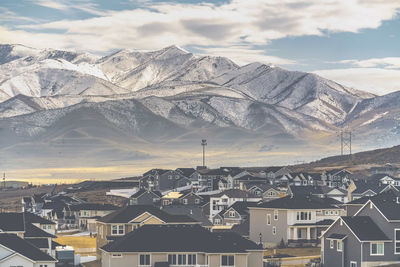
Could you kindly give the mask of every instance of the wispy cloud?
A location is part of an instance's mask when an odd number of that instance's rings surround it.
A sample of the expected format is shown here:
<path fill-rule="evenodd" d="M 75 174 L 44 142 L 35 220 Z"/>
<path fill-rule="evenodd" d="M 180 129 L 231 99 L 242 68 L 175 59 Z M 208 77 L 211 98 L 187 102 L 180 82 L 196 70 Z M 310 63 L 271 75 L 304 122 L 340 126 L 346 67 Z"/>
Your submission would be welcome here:
<path fill-rule="evenodd" d="M 64 10 L 64 11 L 69 9 L 69 6 L 66 5 L 60 1 L 54 0 L 37 0 L 33 2 L 35 3 L 35 4 L 43 7 L 52 8 L 50 9 Z"/>
<path fill-rule="evenodd" d="M 363 60 L 343 60 L 338 63 L 349 64 L 359 67 L 366 68 L 376 67 L 380 67 L 388 69 L 400 69 L 400 57 L 386 57 L 382 58 L 374 58 Z"/>
<path fill-rule="evenodd" d="M 17 21 L 21 23 L 33 22 L 37 22 L 36 20 L 29 17 L 27 17 L 21 16 L 15 13 L 4 7 L 0 7 L 0 22 L 13 22 Z"/>
<path fill-rule="evenodd" d="M 238 46 L 222 47 L 213 47 L 209 48 L 199 47 L 194 47 L 201 53 L 199 54 L 218 56 L 223 56 L 228 58 L 232 60 L 236 63 L 240 65 L 247 64 L 253 62 L 257 62 L 269 64 L 286 65 L 291 65 L 297 63 L 293 60 L 272 56 L 266 55 L 264 50 L 255 48 L 251 46 L 247 45 L 236 45 Z"/>
<path fill-rule="evenodd" d="M 102 16 L 107 14 L 107 12 L 99 9 L 97 4 L 94 3 L 89 0 L 75 0 L 71 1 L 61 0 L 36 0 L 32 2 L 39 6 L 63 11 L 80 10 L 89 14 L 91 14 L 95 15 Z"/>
<path fill-rule="evenodd" d="M 379 95 L 381 95 L 400 90 L 400 70 L 391 69 L 373 68 L 347 68 L 343 69 L 339 69 L 319 70 L 313 72 L 324 77 L 335 81 L 347 86 L 366 91 Z"/>

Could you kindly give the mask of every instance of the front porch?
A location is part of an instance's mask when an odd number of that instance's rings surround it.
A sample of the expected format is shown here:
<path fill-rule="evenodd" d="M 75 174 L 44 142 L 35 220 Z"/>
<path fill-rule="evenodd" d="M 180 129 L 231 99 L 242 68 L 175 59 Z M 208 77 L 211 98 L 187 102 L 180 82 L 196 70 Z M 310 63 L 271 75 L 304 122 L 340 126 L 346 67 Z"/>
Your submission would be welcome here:
<path fill-rule="evenodd" d="M 296 247 L 303 246 L 312 246 L 317 247 L 320 243 L 319 237 L 321 234 L 322 230 L 326 229 L 326 227 L 323 227 L 315 225 L 292 225 L 294 226 L 289 226 L 288 241 L 288 246 Z"/>

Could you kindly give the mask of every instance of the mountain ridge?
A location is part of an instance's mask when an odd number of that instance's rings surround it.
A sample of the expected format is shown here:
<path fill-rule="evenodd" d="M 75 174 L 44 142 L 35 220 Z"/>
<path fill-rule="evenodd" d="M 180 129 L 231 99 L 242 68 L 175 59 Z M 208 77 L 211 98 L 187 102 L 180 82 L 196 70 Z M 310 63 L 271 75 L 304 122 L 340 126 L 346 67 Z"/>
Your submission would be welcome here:
<path fill-rule="evenodd" d="M 174 46 L 155 51 L 120 50 L 108 55 L 100 57 L 86 53 L 48 49 L 43 50 L 13 45 L 0 45 L 0 129 L 9 139 L 0 143 L 0 151 L 20 155 L 31 148 L 35 141 L 46 147 L 44 153 L 55 156 L 51 144 L 55 141 L 67 143 L 73 142 L 78 153 L 87 153 L 84 149 L 88 141 L 95 152 L 105 149 L 117 158 L 127 154 L 121 145 L 133 150 L 133 155 L 144 153 L 148 157 L 158 157 L 162 151 L 152 154 L 145 153 L 146 148 L 159 146 L 168 150 L 174 147 L 186 149 L 196 140 L 206 137 L 221 145 L 231 144 L 233 149 L 241 152 L 246 146 L 255 153 L 265 153 L 264 147 L 270 147 L 268 153 L 286 153 L 290 150 L 301 151 L 305 148 L 315 151 L 329 150 L 334 141 L 337 132 L 344 128 L 353 130 L 360 146 L 363 141 L 368 147 L 393 145 L 400 140 L 400 103 L 400 91 L 383 97 L 350 88 L 311 73 L 286 70 L 275 66 L 259 63 L 251 63 L 241 67 L 226 57 L 198 56 Z M 97 135 L 106 130 L 111 137 Z"/>

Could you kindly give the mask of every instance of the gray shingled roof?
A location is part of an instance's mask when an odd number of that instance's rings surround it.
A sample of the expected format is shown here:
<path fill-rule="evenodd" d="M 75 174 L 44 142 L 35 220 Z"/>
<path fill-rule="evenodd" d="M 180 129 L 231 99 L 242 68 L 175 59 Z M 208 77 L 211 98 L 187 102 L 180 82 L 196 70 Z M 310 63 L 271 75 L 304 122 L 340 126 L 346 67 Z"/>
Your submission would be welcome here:
<path fill-rule="evenodd" d="M 10 234 L 0 233 L 0 244 L 34 261 L 56 262 L 56 260 L 47 254 L 43 252 L 38 248 L 33 245 L 29 242 L 21 238 L 14 234 Z"/>
<path fill-rule="evenodd" d="M 144 225 L 138 229 L 113 242 L 102 247 L 102 249 L 108 252 L 197 252 L 220 253 L 243 253 L 249 250 L 263 250 L 257 244 L 240 236 L 235 233 L 213 233 L 198 225 Z"/>
<path fill-rule="evenodd" d="M 161 210 L 160 209 L 150 205 L 132 205 L 125 207 L 99 219 L 98 221 L 106 223 L 126 223 L 146 212 L 151 214 L 168 223 L 179 223 L 183 222 L 188 223 L 195 223 L 195 220 L 187 216 L 183 215 L 172 215 Z"/>
<path fill-rule="evenodd" d="M 366 216 L 360 216 L 348 217 L 344 216 L 346 217 L 340 217 L 353 232 L 358 238 L 361 241 L 389 241 L 392 239 L 389 239 L 381 229 L 375 223 L 370 217 Z"/>

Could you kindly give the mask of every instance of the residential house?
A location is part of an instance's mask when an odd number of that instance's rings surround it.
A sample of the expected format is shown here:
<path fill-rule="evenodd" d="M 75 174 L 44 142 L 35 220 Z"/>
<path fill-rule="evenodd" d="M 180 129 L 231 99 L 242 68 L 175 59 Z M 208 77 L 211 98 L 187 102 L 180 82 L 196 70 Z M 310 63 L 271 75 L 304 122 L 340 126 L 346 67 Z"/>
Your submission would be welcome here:
<path fill-rule="evenodd" d="M 109 214 L 120 208 L 110 204 L 88 203 L 81 203 L 83 204 L 68 205 L 64 210 L 65 216 L 70 216 L 75 219 L 71 224 L 71 229 L 73 225 L 83 231 L 96 232 L 96 220 Z"/>
<path fill-rule="evenodd" d="M 156 207 L 149 205 L 132 205 L 125 207 L 97 220 L 97 235 L 96 239 L 97 249 L 112 241 L 138 228 L 143 225 L 150 224 L 176 224 L 180 223 L 191 224 L 197 224 L 200 223 L 187 216 L 181 215 L 172 215 Z"/>
<path fill-rule="evenodd" d="M 143 174 L 143 176 L 140 180 L 139 186 L 141 189 L 145 189 L 159 191 L 164 191 L 171 190 L 182 187 L 191 185 L 191 180 L 187 177 L 186 177 L 179 171 L 171 170 L 153 169 Z"/>
<path fill-rule="evenodd" d="M 49 233 L 54 231 L 54 226 L 51 222 L 31 213 L 24 212 L 22 213 L 0 213 L 0 232 L 3 233 L 14 234 L 21 238 L 25 239 L 42 251 L 52 256 L 55 256 L 55 247 L 60 245 L 52 240 L 55 238 L 54 234 Z"/>
<path fill-rule="evenodd" d="M 334 169 L 332 170 L 324 171 L 321 176 L 321 179 L 324 185 L 331 187 L 340 187 L 346 189 L 353 177 L 353 173 L 345 169 Z"/>
<path fill-rule="evenodd" d="M 238 201 L 242 201 L 257 202 L 262 200 L 262 198 L 253 194 L 252 193 L 237 189 L 230 189 L 210 196 L 210 219 L 211 219 L 221 211 L 226 209 L 233 204 Z"/>
<path fill-rule="evenodd" d="M 353 217 L 340 217 L 329 227 L 322 237 L 322 245 L 321 249 L 322 259 L 324 266 L 349 266 L 353 267 L 358 266 L 377 266 L 393 264 L 400 264 L 400 198 L 394 195 L 390 198 L 390 194 L 382 194 L 368 200 Z"/>
<path fill-rule="evenodd" d="M 155 203 L 159 203 L 162 197 L 162 196 L 161 192 L 157 191 L 152 191 L 145 189 L 139 189 L 137 192 L 130 197 L 129 202 L 130 205 L 152 205 Z"/>
<path fill-rule="evenodd" d="M 263 201 L 268 201 L 280 198 L 286 196 L 286 193 L 281 191 L 277 186 L 269 184 L 255 184 L 248 189 L 249 192 L 257 196 L 261 196 Z"/>
<path fill-rule="evenodd" d="M 238 201 L 236 202 L 226 209 L 222 211 L 212 218 L 214 226 L 215 225 L 233 225 L 240 224 L 247 220 L 249 216 L 249 207 L 257 206 L 258 202 Z"/>
<path fill-rule="evenodd" d="M 57 260 L 49 255 L 43 252 L 39 249 L 26 240 L 14 234 L 4 233 L 0 233 L 0 266 L 13 266 L 36 267 L 55 267 Z"/>
<path fill-rule="evenodd" d="M 355 200 L 359 198 L 373 196 L 378 194 L 392 189 L 398 191 L 400 190 L 400 187 L 395 186 L 391 184 L 384 184 L 380 181 L 372 180 L 360 180 L 356 181 L 351 181 L 351 182 L 347 190 L 348 192 L 348 197 L 349 201 Z"/>
<path fill-rule="evenodd" d="M 348 201 L 348 194 L 346 190 L 339 188 L 334 188 L 327 186 L 289 186 L 288 189 L 288 195 L 310 195 L 322 198 L 328 197 L 336 200 L 343 203 L 347 203 Z"/>
<path fill-rule="evenodd" d="M 300 195 L 301 196 L 289 196 L 260 204 L 255 207 L 249 207 L 250 213 L 250 239 L 255 242 L 261 241 L 265 247 L 273 247 L 277 246 L 282 242 L 288 245 L 318 245 L 318 239 L 323 231 L 327 229 L 335 219 L 342 215 L 345 215 L 345 209 L 339 206 L 340 203 L 334 199 Z"/>
<path fill-rule="evenodd" d="M 146 225 L 114 242 L 101 247 L 102 267 L 108 267 L 117 266 L 121 267 L 152 266 L 156 267 L 161 266 L 196 266 L 209 267 L 232 266 L 263 267 L 263 249 L 255 243 L 248 240 L 234 233 L 214 233 L 209 231 L 198 225 Z"/>
<path fill-rule="evenodd" d="M 246 190 L 250 188 L 251 188 L 252 184 L 256 183 L 259 184 L 268 184 L 270 183 L 268 179 L 264 178 L 257 177 L 252 175 L 244 175 L 238 178 L 234 178 L 234 189 Z"/>

